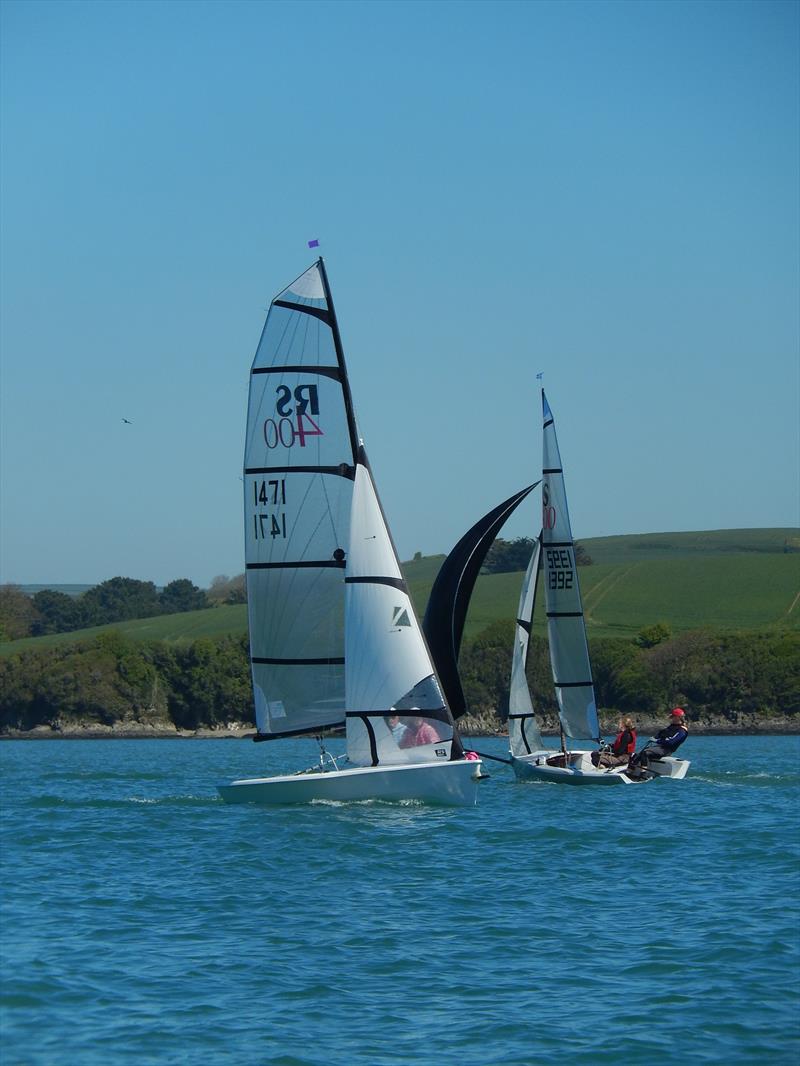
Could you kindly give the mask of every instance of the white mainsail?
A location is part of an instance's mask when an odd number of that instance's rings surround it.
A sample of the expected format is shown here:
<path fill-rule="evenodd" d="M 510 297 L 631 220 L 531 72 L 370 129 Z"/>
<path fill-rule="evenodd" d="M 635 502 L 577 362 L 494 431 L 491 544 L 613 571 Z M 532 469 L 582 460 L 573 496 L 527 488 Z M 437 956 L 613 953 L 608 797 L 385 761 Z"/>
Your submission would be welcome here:
<path fill-rule="evenodd" d="M 542 545 L 543 573 L 551 664 L 562 726 L 566 735 L 572 738 L 599 738 L 599 727 L 578 577 L 561 461 L 552 413 L 542 390 L 543 416 Z"/>
<path fill-rule="evenodd" d="M 538 537 L 523 581 L 516 622 L 509 696 L 508 726 L 511 754 L 519 757 L 543 748 L 542 738 L 535 716 L 526 671 L 531 625 L 534 611 L 541 556 L 541 537 Z"/>
<path fill-rule="evenodd" d="M 321 259 L 272 301 L 251 371 L 244 465 L 244 512 L 246 572 L 252 677 L 258 734 L 272 736 L 312 732 L 344 722 L 344 573 L 358 438 L 337 324 L 324 267 Z"/>
<path fill-rule="evenodd" d="M 346 574 L 345 627 L 347 742 L 349 760 L 360 765 L 436 762 L 450 760 L 455 730 L 406 587 L 363 450 L 356 468 Z"/>

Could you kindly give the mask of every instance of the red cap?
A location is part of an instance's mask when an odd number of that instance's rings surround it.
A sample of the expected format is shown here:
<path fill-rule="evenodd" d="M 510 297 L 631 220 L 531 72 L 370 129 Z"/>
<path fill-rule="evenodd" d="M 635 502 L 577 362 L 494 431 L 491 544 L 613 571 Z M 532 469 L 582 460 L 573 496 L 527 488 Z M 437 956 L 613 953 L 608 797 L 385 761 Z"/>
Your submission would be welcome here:
<path fill-rule="evenodd" d="M 674 708 L 671 712 L 671 716 L 683 717 L 686 714 L 682 708 Z"/>

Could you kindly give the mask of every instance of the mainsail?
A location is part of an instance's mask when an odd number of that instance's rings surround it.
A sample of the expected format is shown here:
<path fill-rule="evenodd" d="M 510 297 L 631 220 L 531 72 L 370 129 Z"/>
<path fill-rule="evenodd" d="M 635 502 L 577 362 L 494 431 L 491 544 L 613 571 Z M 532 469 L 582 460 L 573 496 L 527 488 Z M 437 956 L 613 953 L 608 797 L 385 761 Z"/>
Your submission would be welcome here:
<path fill-rule="evenodd" d="M 319 260 L 272 301 L 251 371 L 244 465 L 245 554 L 252 675 L 258 736 L 263 738 L 312 732 L 344 722 L 344 577 L 358 439 L 339 332 L 323 261 Z"/>
<path fill-rule="evenodd" d="M 599 738 L 599 727 L 576 564 L 561 462 L 552 413 L 542 390 L 543 416 L 542 546 L 544 588 L 551 662 L 560 718 L 565 734 L 573 738 Z"/>
<path fill-rule="evenodd" d="M 518 757 L 543 748 L 542 737 L 535 717 L 526 672 L 531 626 L 534 612 L 541 557 L 541 535 L 537 540 L 523 582 L 516 621 L 509 698 L 508 726 L 511 754 Z"/>
<path fill-rule="evenodd" d="M 417 620 L 381 508 L 363 447 L 356 468 L 346 576 L 346 664 L 347 747 L 350 760 L 358 765 L 434 762 L 462 757 L 463 751 Z"/>

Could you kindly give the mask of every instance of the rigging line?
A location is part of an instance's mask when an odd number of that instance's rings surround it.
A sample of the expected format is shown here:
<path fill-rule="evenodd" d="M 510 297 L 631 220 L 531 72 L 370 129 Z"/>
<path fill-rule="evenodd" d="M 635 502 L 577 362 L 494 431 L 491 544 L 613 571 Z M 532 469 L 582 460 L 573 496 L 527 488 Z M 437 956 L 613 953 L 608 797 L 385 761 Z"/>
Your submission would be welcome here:
<path fill-rule="evenodd" d="M 500 762 L 505 764 L 512 765 L 513 760 L 497 756 L 487 754 L 476 749 L 469 749 L 473 750 L 482 758 Z"/>

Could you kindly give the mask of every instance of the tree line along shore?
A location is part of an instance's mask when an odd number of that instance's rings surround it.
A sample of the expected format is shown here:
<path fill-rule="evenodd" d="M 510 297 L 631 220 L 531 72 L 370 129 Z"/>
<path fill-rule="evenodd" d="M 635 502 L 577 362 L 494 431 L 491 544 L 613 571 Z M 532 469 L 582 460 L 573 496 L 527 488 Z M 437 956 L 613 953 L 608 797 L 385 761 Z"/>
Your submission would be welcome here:
<path fill-rule="evenodd" d="M 0 737 L 240 735 L 254 729 L 247 635 L 200 639 L 184 645 L 133 640 L 111 629 L 91 639 L 74 643 L 22 649 L 0 657 Z M 706 629 L 670 635 L 664 626 L 653 626 L 634 639 L 604 638 L 589 642 L 602 728 L 611 733 L 620 714 L 632 715 L 642 733 L 660 726 L 671 706 L 683 706 L 694 733 L 800 732 L 800 633 L 789 631 L 723 632 Z M 491 625 L 463 647 L 459 665 L 470 714 L 459 725 L 465 735 L 486 735 L 505 731 L 513 622 L 501 621 Z M 534 634 L 529 648 L 528 678 L 545 731 L 556 731 L 557 711 L 546 640 Z"/>
<path fill-rule="evenodd" d="M 612 732 L 620 713 L 634 717 L 641 733 L 654 730 L 671 706 L 682 705 L 694 732 L 800 732 L 800 530 L 760 529 L 621 536 L 590 539 L 577 547 L 597 701 L 604 730 Z M 0 737 L 243 735 L 254 729 L 248 654 L 244 575 L 216 578 L 205 591 L 182 577 L 158 589 L 154 583 L 119 576 L 94 586 L 27 587 L 0 585 Z M 465 735 L 489 735 L 505 730 L 515 607 L 531 540 L 495 541 L 472 598 L 459 665 L 470 714 L 459 723 Z M 544 732 L 557 732 L 557 712 L 541 603 L 535 616 L 528 665 L 529 681 Z M 402 566 L 420 617 L 443 556 L 417 556 Z"/>

